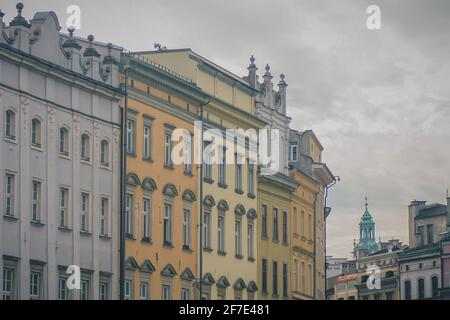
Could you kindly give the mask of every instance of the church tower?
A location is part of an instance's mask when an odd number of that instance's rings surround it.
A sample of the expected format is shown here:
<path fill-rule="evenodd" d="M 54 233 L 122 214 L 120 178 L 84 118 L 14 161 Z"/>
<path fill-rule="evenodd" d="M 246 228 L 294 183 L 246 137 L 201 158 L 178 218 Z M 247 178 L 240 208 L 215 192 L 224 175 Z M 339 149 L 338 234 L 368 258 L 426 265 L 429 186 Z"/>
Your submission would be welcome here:
<path fill-rule="evenodd" d="M 375 233 L 375 223 L 368 209 L 367 196 L 366 198 L 365 207 L 365 211 L 362 216 L 359 225 L 359 239 L 358 244 L 354 243 L 354 247 L 353 254 L 354 258 L 358 258 L 369 254 L 377 250 L 377 245 Z"/>

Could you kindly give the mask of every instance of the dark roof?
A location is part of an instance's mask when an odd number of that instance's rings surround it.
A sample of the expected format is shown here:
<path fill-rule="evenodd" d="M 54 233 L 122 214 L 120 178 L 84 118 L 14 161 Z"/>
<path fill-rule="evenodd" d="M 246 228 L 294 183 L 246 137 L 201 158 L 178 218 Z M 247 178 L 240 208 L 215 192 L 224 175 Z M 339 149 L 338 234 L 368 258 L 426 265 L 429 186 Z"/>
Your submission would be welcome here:
<path fill-rule="evenodd" d="M 440 244 L 439 242 L 428 245 L 415 248 L 408 248 L 400 253 L 400 259 L 403 259 L 417 257 L 424 254 L 436 253 L 440 253 Z"/>
<path fill-rule="evenodd" d="M 423 219 L 445 215 L 447 215 L 447 206 L 445 205 L 434 203 L 436 204 L 431 204 L 423 207 L 420 209 L 418 215 L 414 218 L 417 219 Z"/>

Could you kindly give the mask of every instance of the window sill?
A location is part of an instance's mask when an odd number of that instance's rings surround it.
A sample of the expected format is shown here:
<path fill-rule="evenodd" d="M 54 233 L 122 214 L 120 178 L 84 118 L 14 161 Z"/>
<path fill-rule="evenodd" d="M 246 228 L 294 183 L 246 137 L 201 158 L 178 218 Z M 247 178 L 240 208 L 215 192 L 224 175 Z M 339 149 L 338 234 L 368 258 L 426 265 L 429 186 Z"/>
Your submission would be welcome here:
<path fill-rule="evenodd" d="M 16 137 L 9 136 L 5 136 L 4 139 L 6 142 L 12 143 L 17 145 L 18 144 L 15 138 Z"/>
<path fill-rule="evenodd" d="M 241 260 L 244 258 L 243 256 L 239 254 L 235 254 L 235 258 Z"/>
<path fill-rule="evenodd" d="M 237 189 L 236 187 L 235 192 L 236 193 L 241 195 L 244 194 L 244 191 L 240 189 Z"/>
<path fill-rule="evenodd" d="M 273 293 L 272 296 L 274 298 L 279 298 L 279 294 L 275 293 Z"/>
<path fill-rule="evenodd" d="M 135 158 L 137 158 L 137 156 L 135 152 L 127 152 L 127 156 Z"/>
<path fill-rule="evenodd" d="M 289 246 L 288 242 L 283 241 L 282 244 L 284 246 Z"/>
<path fill-rule="evenodd" d="M 261 240 L 265 240 L 266 241 L 270 239 L 266 236 L 262 236 L 261 239 Z"/>
<path fill-rule="evenodd" d="M 184 171 L 184 175 L 189 177 L 193 177 L 193 173 L 192 172 L 188 172 Z"/>
<path fill-rule="evenodd" d="M 213 184 L 214 182 L 215 181 L 210 178 L 204 178 L 204 182 L 209 184 Z"/>
<path fill-rule="evenodd" d="M 92 232 L 91 234 L 90 232 L 85 230 L 81 230 L 80 233 L 80 235 L 87 237 L 91 237 L 92 236 Z"/>
<path fill-rule="evenodd" d="M 228 187 L 228 185 L 226 183 L 220 182 L 218 183 L 218 187 L 225 189 L 229 188 Z"/>
<path fill-rule="evenodd" d="M 136 239 L 132 234 L 128 233 L 126 233 L 125 236 L 126 239 L 131 240 L 136 240 Z"/>
<path fill-rule="evenodd" d="M 308 239 L 304 236 L 301 236 L 301 240 L 305 241 Z"/>
<path fill-rule="evenodd" d="M 310 245 L 314 244 L 314 241 L 310 239 L 309 241 L 308 239 L 308 244 L 312 244 Z"/>
<path fill-rule="evenodd" d="M 91 159 L 89 158 L 83 158 L 79 160 L 81 161 L 80 162 L 87 165 L 92 165 Z"/>
<path fill-rule="evenodd" d="M 188 253 L 192 253 L 193 251 L 191 247 L 186 245 L 183 245 L 182 249 L 183 251 Z"/>
<path fill-rule="evenodd" d="M 173 164 L 164 164 L 164 168 L 171 170 L 174 170 L 174 168 Z"/>
<path fill-rule="evenodd" d="M 18 221 L 18 218 L 14 216 L 4 214 L 3 217 L 8 220 L 13 221 Z"/>
<path fill-rule="evenodd" d="M 171 242 L 164 242 L 163 245 L 163 247 L 169 249 L 173 249 L 174 247 Z"/>
<path fill-rule="evenodd" d="M 228 254 L 224 251 L 217 251 L 217 254 L 221 256 L 225 256 Z"/>
<path fill-rule="evenodd" d="M 294 233 L 293 236 L 294 238 L 298 238 L 301 236 L 297 233 Z"/>
<path fill-rule="evenodd" d="M 152 244 L 152 241 L 150 237 L 144 237 L 141 239 L 141 243 L 146 244 Z"/>
<path fill-rule="evenodd" d="M 30 221 L 31 225 L 33 225 L 37 227 L 42 227 L 46 225 L 40 221 L 36 220 L 32 220 Z"/>
<path fill-rule="evenodd" d="M 100 234 L 99 237 L 100 239 L 108 241 L 111 240 L 111 237 L 107 235 L 103 234 Z"/>
<path fill-rule="evenodd" d="M 67 160 L 71 160 L 71 158 L 69 154 L 70 153 L 61 153 L 60 151 L 59 155 L 60 157 Z"/>
<path fill-rule="evenodd" d="M 42 145 L 35 144 L 31 144 L 31 149 L 39 152 L 43 152 L 44 151 Z"/>
<path fill-rule="evenodd" d="M 279 242 L 279 240 L 277 239 L 273 239 L 272 242 L 278 244 Z"/>
<path fill-rule="evenodd" d="M 256 261 L 254 257 L 248 257 L 248 261 L 251 262 L 255 262 Z"/>
<path fill-rule="evenodd" d="M 249 193 L 247 194 L 248 198 L 253 199 L 257 198 L 255 197 L 257 196 L 252 193 Z"/>
<path fill-rule="evenodd" d="M 100 164 L 100 168 L 106 170 L 110 171 L 111 170 L 110 165 L 109 163 L 102 163 L 104 164 Z"/>
<path fill-rule="evenodd" d="M 205 247 L 204 246 L 203 251 L 211 253 L 212 251 L 213 253 L 213 249 L 209 247 Z"/>
<path fill-rule="evenodd" d="M 153 161 L 151 157 L 143 157 L 142 160 L 149 163 L 154 163 L 154 159 Z"/>
<path fill-rule="evenodd" d="M 62 226 L 58 226 L 58 228 L 60 231 L 67 232 L 73 232 L 71 231 L 73 230 L 68 227 Z"/>

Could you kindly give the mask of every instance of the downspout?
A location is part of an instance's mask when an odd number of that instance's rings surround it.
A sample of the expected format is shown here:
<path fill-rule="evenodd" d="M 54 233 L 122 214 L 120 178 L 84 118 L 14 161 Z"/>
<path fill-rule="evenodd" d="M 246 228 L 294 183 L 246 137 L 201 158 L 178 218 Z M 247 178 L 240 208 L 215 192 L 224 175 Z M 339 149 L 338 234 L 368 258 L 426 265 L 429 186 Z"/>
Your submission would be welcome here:
<path fill-rule="evenodd" d="M 120 234 L 119 257 L 119 296 L 120 300 L 124 300 L 125 296 L 125 240 L 125 199 L 126 185 L 127 163 L 127 154 L 126 127 L 128 112 L 128 66 L 125 66 L 124 71 L 124 82 L 125 80 L 124 89 L 125 94 L 124 101 L 124 106 L 122 110 L 122 119 L 121 152 L 121 166 L 120 170 L 121 176 L 121 186 L 120 190 L 121 194 L 120 201 L 121 211 L 119 227 Z"/>
<path fill-rule="evenodd" d="M 316 299 L 316 285 L 317 261 L 317 247 L 316 236 L 317 222 L 316 220 L 317 214 L 316 210 L 317 204 L 316 205 L 317 199 L 317 195 L 319 194 L 320 190 L 314 193 L 314 211 L 313 215 L 314 217 L 313 222 L 314 220 L 314 226 L 313 233 L 314 237 L 313 241 L 314 245 L 313 254 L 314 254 L 313 267 L 313 298 Z"/>
<path fill-rule="evenodd" d="M 325 216 L 326 212 L 327 204 L 328 190 L 332 187 L 338 182 L 335 178 L 334 180 L 331 184 L 327 185 L 325 189 L 324 202 L 324 243 L 325 263 L 325 294 L 325 300 L 328 287 L 327 276 L 327 264 L 326 260 L 327 254 L 327 217 Z"/>

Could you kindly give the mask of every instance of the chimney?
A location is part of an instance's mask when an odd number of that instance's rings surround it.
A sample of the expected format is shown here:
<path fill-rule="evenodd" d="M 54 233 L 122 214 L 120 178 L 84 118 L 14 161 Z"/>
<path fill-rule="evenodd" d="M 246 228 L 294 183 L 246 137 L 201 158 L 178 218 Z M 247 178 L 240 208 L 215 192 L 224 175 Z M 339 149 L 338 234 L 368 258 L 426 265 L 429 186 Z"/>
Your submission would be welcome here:
<path fill-rule="evenodd" d="M 419 201 L 413 200 L 410 204 L 408 208 L 408 214 L 409 236 L 409 244 L 410 248 L 413 248 L 417 246 L 417 241 L 415 233 L 416 233 L 415 218 L 418 214 L 420 209 L 424 206 L 426 205 L 426 201 Z"/>
<path fill-rule="evenodd" d="M 281 102 L 280 113 L 284 115 L 286 115 L 286 89 L 288 85 L 287 84 L 284 79 L 285 79 L 285 75 L 281 73 L 280 78 L 281 79 L 278 85 L 279 89 L 280 99 L 281 97 Z"/>
<path fill-rule="evenodd" d="M 256 88 L 257 81 L 257 77 L 256 73 L 258 69 L 254 63 L 255 59 L 253 55 L 252 55 L 250 59 L 250 64 L 247 69 L 248 69 L 249 73 L 248 74 L 248 81 L 251 87 Z"/>

